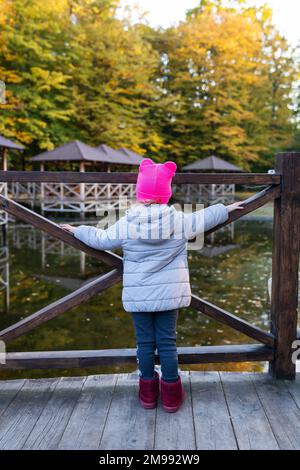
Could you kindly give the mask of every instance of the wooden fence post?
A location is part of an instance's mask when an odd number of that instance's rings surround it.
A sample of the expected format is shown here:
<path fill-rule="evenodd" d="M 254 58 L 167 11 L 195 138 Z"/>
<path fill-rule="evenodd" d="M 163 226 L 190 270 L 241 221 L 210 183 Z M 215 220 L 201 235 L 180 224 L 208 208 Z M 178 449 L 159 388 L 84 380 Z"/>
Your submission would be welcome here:
<path fill-rule="evenodd" d="M 292 344 L 297 335 L 298 279 L 300 236 L 300 153 L 292 152 L 290 153 L 281 153 L 276 156 L 276 173 L 281 173 L 281 196 L 274 200 L 273 245 L 272 272 L 271 322 L 271 331 L 275 337 L 275 360 L 270 363 L 270 371 L 276 378 L 285 379 L 295 379 L 295 365 L 292 361 Z"/>

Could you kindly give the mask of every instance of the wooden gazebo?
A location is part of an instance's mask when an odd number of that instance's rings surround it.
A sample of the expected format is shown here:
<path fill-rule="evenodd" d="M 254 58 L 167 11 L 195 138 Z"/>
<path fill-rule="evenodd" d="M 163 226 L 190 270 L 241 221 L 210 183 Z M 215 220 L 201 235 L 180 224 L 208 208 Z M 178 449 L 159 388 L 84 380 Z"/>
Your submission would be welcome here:
<path fill-rule="evenodd" d="M 81 214 L 88 212 L 96 212 L 101 209 L 104 202 L 106 207 L 117 207 L 121 199 L 126 197 L 131 200 L 134 196 L 134 184 L 106 183 L 58 183 L 43 183 L 41 186 L 41 207 L 43 212 L 51 211 L 58 212 L 78 212 Z M 124 148 L 116 150 L 105 144 L 100 144 L 96 148 L 77 140 L 75 140 L 50 151 L 44 152 L 30 159 L 31 162 L 40 164 L 40 170 L 44 172 L 46 165 L 50 164 L 62 170 L 66 170 L 66 167 L 77 167 L 80 172 L 84 172 L 86 169 L 109 172 L 116 167 L 129 171 L 140 163 L 142 156 Z"/>
<path fill-rule="evenodd" d="M 199 200 L 199 197 L 205 200 L 212 200 L 215 202 L 220 199 L 233 197 L 235 192 L 235 184 L 209 184 L 195 185 L 187 184 L 184 193 L 180 195 L 188 201 Z M 190 164 L 186 165 L 182 168 L 183 171 L 192 172 L 221 173 L 235 172 L 243 172 L 243 170 L 235 165 L 214 155 L 212 155 L 202 159 L 198 160 Z"/>
<path fill-rule="evenodd" d="M 20 144 L 12 141 L 0 135 L 0 147 L 1 165 L 1 169 L 3 170 L 7 170 L 8 168 L 8 151 L 9 149 L 14 150 L 23 151 L 24 147 Z"/>
<path fill-rule="evenodd" d="M 2 228 L 3 240 L 2 245 L 0 249 L 0 290 L 4 292 L 3 298 L 4 304 L 4 311 L 8 313 L 9 307 L 9 255 L 8 248 L 6 240 L 6 231 L 8 219 L 8 214 L 5 210 L 0 210 L 0 224 Z M 7 171 L 8 167 L 8 154 L 9 150 L 23 151 L 24 147 L 20 144 L 10 140 L 0 135 L 0 148 L 1 170 Z M 8 183 L 1 180 L 0 187 L 0 195 L 6 197 L 8 196 Z"/>
<path fill-rule="evenodd" d="M 193 171 L 214 172 L 243 172 L 243 170 L 235 165 L 232 164 L 214 155 L 196 161 L 183 167 L 183 171 Z"/>

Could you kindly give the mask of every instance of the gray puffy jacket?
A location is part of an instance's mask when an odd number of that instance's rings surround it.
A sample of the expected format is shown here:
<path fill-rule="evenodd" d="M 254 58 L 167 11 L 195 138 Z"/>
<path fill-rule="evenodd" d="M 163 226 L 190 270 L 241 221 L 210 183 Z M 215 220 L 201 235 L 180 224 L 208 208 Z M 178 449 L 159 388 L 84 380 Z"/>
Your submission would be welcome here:
<path fill-rule="evenodd" d="M 129 312 L 149 312 L 171 310 L 176 308 L 189 306 L 191 299 L 191 294 L 187 256 L 188 241 L 195 237 L 199 245 L 204 232 L 228 220 L 228 212 L 226 206 L 222 204 L 216 204 L 204 209 L 195 212 L 185 213 L 165 204 L 154 204 L 146 205 L 138 203 L 127 210 L 126 214 L 115 223 L 105 230 L 90 226 L 82 225 L 76 228 L 74 233 L 75 237 L 91 247 L 101 250 L 110 250 L 116 248 L 122 248 L 124 256 L 124 266 L 122 300 L 124 309 Z"/>

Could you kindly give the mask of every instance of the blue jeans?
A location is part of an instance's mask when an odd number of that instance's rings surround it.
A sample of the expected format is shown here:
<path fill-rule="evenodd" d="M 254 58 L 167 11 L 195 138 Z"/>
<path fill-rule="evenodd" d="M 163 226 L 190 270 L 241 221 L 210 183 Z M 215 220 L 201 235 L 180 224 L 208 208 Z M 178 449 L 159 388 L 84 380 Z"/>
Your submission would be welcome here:
<path fill-rule="evenodd" d="M 173 382 L 177 380 L 178 376 L 178 360 L 176 342 L 176 329 L 178 314 L 178 309 L 158 312 L 132 312 L 131 314 L 133 319 L 137 345 L 137 361 L 140 372 L 140 376 L 145 379 L 150 379 L 154 377 L 155 367 L 155 362 L 154 357 L 156 348 L 160 358 L 162 377 L 165 381 Z"/>

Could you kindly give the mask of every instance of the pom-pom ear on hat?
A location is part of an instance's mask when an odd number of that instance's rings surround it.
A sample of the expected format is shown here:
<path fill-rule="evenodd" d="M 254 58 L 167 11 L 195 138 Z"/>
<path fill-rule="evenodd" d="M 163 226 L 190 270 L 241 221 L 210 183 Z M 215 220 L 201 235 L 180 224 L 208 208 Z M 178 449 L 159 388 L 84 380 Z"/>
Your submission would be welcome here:
<path fill-rule="evenodd" d="M 176 163 L 172 161 L 168 161 L 164 163 L 164 167 L 165 167 L 169 170 L 174 174 L 175 174 L 177 167 Z"/>
<path fill-rule="evenodd" d="M 148 167 L 151 165 L 155 165 L 155 164 L 150 158 L 146 158 L 144 159 L 143 159 L 139 166 L 140 170 L 143 170 L 143 168 Z"/>

